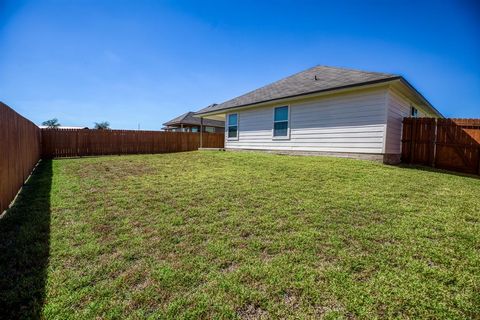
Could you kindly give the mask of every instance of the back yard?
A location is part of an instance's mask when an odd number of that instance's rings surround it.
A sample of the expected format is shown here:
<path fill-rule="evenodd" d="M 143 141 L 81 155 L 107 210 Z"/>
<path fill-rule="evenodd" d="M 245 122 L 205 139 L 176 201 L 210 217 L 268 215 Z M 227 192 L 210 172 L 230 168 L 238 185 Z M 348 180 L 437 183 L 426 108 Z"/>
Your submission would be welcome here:
<path fill-rule="evenodd" d="M 447 173 L 389 166 L 366 161 L 332 158 L 283 156 L 259 153 L 188 152 L 173 154 L 138 156 L 121 156 L 43 161 L 14 206 L 0 222 L 0 287 L 0 313 L 12 317 L 28 316 L 61 319 L 76 318 L 236 318 L 251 319 L 274 318 L 480 318 L 480 179 Z"/>

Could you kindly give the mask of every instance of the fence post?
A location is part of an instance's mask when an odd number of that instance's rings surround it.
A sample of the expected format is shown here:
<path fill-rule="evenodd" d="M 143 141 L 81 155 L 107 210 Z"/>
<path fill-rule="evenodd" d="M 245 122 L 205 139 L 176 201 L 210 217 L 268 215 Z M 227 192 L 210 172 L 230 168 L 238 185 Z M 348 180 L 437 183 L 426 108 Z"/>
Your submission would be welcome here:
<path fill-rule="evenodd" d="M 434 121 L 434 127 L 432 131 L 433 133 L 433 155 L 431 163 L 431 166 L 434 167 L 436 166 L 436 160 L 437 142 L 437 118 L 435 118 Z"/>
<path fill-rule="evenodd" d="M 413 162 L 413 157 L 415 148 L 414 147 L 414 136 L 416 125 L 416 124 L 413 118 L 412 119 L 411 123 L 410 138 L 410 148 L 409 163 L 412 164 Z"/>
<path fill-rule="evenodd" d="M 76 155 L 81 157 L 81 155 L 79 149 L 79 132 L 77 129 L 76 133 L 75 146 L 75 151 Z"/>
<path fill-rule="evenodd" d="M 477 165 L 477 174 L 479 174 L 480 176 L 480 146 L 476 149 L 478 150 Z"/>
<path fill-rule="evenodd" d="M 139 138 L 138 131 L 136 131 L 136 153 L 139 154 Z"/>

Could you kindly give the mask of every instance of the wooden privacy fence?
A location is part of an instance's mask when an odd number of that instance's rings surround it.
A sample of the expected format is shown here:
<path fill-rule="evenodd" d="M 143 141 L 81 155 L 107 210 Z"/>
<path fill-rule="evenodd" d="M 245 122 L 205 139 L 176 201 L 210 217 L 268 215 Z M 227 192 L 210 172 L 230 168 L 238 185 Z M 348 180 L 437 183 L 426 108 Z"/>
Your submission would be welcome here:
<path fill-rule="evenodd" d="M 446 119 L 424 118 L 404 118 L 403 123 L 402 148 L 402 161 L 406 163 L 419 164 L 456 171 L 468 173 L 480 174 L 480 119 Z"/>
<path fill-rule="evenodd" d="M 176 132 L 150 131 L 118 130 L 60 129 L 42 129 L 42 157 L 47 158 L 104 155 L 141 154 L 166 153 L 197 150 L 200 146 L 200 133 Z M 223 148 L 224 144 L 224 133 L 204 133 L 202 135 L 202 147 L 207 148 Z"/>
<path fill-rule="evenodd" d="M 6 105 L 0 102 L 0 214 L 8 207 L 40 158 L 40 145 L 41 133 L 39 128 L 29 120 L 23 117 Z"/>
<path fill-rule="evenodd" d="M 17 113 L 6 105 L 0 102 L 0 213 L 7 209 L 40 158 L 68 157 L 102 155 L 143 154 L 164 153 L 197 150 L 200 146 L 201 140 L 203 148 L 224 148 L 224 133 L 198 133 L 147 131 L 119 130 L 90 130 L 40 129 L 30 121 Z"/>

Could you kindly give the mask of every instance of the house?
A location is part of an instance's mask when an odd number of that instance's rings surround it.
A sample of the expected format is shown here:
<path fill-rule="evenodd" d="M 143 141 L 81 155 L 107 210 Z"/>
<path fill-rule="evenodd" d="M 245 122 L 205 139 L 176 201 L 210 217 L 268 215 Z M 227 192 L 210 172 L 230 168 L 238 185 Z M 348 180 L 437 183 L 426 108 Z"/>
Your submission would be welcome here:
<path fill-rule="evenodd" d="M 164 128 L 161 130 L 169 131 L 192 132 L 200 132 L 201 123 L 201 119 L 193 116 L 195 112 L 188 112 L 167 122 L 163 124 Z M 223 120 L 219 121 L 219 120 L 204 119 L 203 124 L 204 132 L 219 133 L 223 133 L 225 124 Z M 216 106 L 214 105 L 208 107 Z"/>
<path fill-rule="evenodd" d="M 418 117 L 442 117 L 441 113 L 432 106 L 412 85 L 399 75 L 324 66 L 316 66 L 212 107 L 205 108 L 197 112 L 195 116 L 206 119 L 226 120 L 225 150 L 261 150 L 302 154 L 318 154 L 379 160 L 389 163 L 399 163 L 401 151 L 402 119 L 409 116 Z"/>

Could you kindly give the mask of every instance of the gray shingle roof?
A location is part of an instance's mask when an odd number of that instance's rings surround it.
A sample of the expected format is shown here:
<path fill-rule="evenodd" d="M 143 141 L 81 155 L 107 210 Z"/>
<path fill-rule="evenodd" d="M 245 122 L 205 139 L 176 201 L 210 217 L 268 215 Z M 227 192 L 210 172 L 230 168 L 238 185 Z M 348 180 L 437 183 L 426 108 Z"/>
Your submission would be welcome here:
<path fill-rule="evenodd" d="M 186 113 L 181 115 L 165 123 L 162 124 L 165 126 L 170 126 L 183 124 L 194 125 L 200 125 L 200 118 L 198 117 L 194 117 L 195 112 L 188 112 Z M 207 126 L 220 127 L 224 127 L 224 122 L 222 121 L 212 120 L 208 119 L 204 119 L 203 121 L 203 125 Z M 216 104 L 213 104 L 208 107 L 204 108 L 203 110 L 216 106 Z"/>
<path fill-rule="evenodd" d="M 364 84 L 392 80 L 402 78 L 394 74 L 361 71 L 336 67 L 320 66 L 316 66 L 280 80 L 245 94 L 217 105 L 207 107 L 196 112 L 196 114 L 200 114 L 254 104 L 284 98 L 298 96 L 310 93 L 325 91 Z"/>

